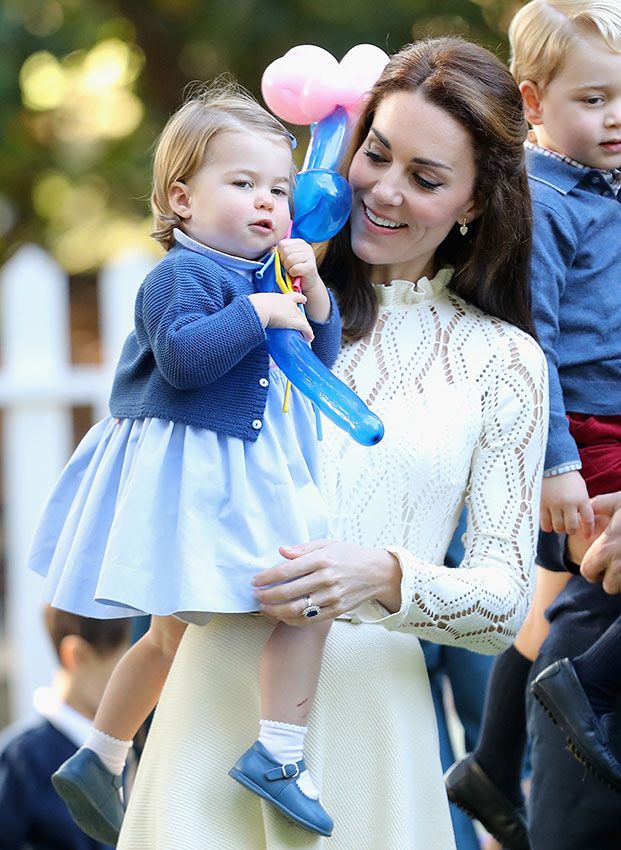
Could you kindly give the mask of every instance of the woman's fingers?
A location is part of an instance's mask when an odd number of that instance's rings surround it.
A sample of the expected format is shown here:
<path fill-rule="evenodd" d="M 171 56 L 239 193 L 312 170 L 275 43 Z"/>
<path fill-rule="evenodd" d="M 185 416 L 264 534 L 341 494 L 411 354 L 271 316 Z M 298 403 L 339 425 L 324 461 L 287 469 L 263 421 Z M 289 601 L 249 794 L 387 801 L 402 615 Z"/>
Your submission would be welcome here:
<path fill-rule="evenodd" d="M 311 561 L 305 560 L 303 566 L 297 565 L 296 576 L 282 582 L 269 587 L 256 587 L 255 594 L 262 605 L 275 605 L 282 606 L 294 603 L 305 595 L 312 594 L 314 599 L 319 592 L 325 605 L 337 602 L 340 596 L 340 584 L 333 576 L 331 571 L 327 570 L 322 562 L 315 560 Z M 315 558 L 312 553 L 305 558 Z"/>
<path fill-rule="evenodd" d="M 279 547 L 279 552 L 286 558 L 293 559 L 305 554 L 324 548 L 328 545 L 329 541 L 326 539 L 320 538 L 304 544 L 299 544 L 291 546 L 283 546 Z"/>
<path fill-rule="evenodd" d="M 334 619 L 344 612 L 333 606 L 321 606 L 321 610 L 319 614 L 311 618 L 304 617 L 302 613 L 303 605 L 303 600 L 300 600 L 299 608 L 300 612 L 297 616 L 283 617 L 279 605 L 277 613 L 273 613 L 267 608 L 261 611 L 270 616 L 275 617 L 292 626 L 306 626 Z M 315 604 L 315 599 L 313 598 L 313 604 Z"/>
<path fill-rule="evenodd" d="M 401 570 L 395 557 L 384 549 L 372 549 L 340 541 L 315 541 L 307 546 L 312 550 L 282 562 L 274 567 L 259 574 L 253 580 L 256 597 L 266 612 L 279 619 L 294 620 L 300 616 L 305 596 L 310 595 L 314 603 L 322 607 L 321 620 L 330 619 L 357 608 L 371 599 L 387 602 L 390 610 L 398 610 L 400 604 Z"/>
<path fill-rule="evenodd" d="M 306 594 L 302 597 L 285 604 L 271 605 L 261 605 L 261 612 L 268 616 L 273 617 L 293 625 L 301 626 L 336 618 L 339 614 L 343 613 L 337 604 L 328 603 L 320 591 L 312 594 Z M 307 605 L 307 600 L 310 595 L 310 604 L 319 606 L 320 610 L 319 614 L 309 618 L 304 616 L 303 612 Z"/>
<path fill-rule="evenodd" d="M 591 505 L 595 514 L 611 517 L 615 510 L 621 509 L 621 492 L 615 492 L 596 496 L 591 499 Z"/>
<path fill-rule="evenodd" d="M 302 556 L 313 553 L 327 546 L 329 541 L 320 539 L 306 544 L 288 547 L 280 547 L 279 551 L 287 560 L 263 571 L 254 576 L 252 583 L 257 588 L 269 586 L 280 582 L 289 581 L 300 576 L 305 575 L 308 571 L 308 561 L 303 561 Z"/>
<path fill-rule="evenodd" d="M 602 585 L 605 592 L 611 595 L 616 595 L 621 593 L 621 558 L 616 561 L 611 561 L 610 565 L 604 574 Z"/>

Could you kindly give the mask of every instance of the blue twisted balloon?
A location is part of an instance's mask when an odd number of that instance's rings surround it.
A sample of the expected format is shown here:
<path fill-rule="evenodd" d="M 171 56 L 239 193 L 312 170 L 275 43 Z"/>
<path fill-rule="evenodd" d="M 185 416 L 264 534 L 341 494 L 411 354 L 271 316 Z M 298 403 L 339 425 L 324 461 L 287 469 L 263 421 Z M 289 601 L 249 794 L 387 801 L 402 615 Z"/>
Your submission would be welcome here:
<path fill-rule="evenodd" d="M 346 110 L 339 105 L 334 111 L 311 127 L 311 139 L 306 154 L 303 170 L 320 168 L 333 170 L 337 169 L 341 161 L 349 139 L 349 123 Z"/>
<path fill-rule="evenodd" d="M 378 443 L 383 438 L 384 426 L 378 416 L 370 411 L 361 399 L 329 370 L 315 354 L 299 332 L 291 329 L 266 328 L 267 346 L 271 356 L 292 384 L 313 401 L 324 414 L 361 444 L 370 446 Z M 351 208 L 351 190 L 347 181 L 333 170 L 315 168 L 299 173 L 294 194 L 294 217 L 292 235 L 311 243 L 331 239 L 347 221 Z M 255 275 L 258 289 L 264 292 L 280 292 L 275 277 L 275 265 L 273 257 Z"/>

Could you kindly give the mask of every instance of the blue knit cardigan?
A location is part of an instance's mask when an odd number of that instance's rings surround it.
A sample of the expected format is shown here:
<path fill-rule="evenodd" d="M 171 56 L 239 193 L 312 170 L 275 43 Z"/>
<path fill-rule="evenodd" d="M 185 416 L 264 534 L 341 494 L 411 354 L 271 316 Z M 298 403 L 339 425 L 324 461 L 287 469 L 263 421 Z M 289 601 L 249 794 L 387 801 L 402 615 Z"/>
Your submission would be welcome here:
<path fill-rule="evenodd" d="M 202 253 L 176 243 L 147 276 L 139 290 L 135 306 L 135 327 L 125 342 L 115 376 L 110 401 L 110 411 L 113 416 L 133 419 L 158 418 L 216 431 L 250 441 L 257 440 L 265 409 L 269 380 L 269 359 L 264 329 L 248 296 L 254 292 L 253 283 L 242 274 L 222 266 Z M 341 334 L 340 315 L 331 292 L 331 315 L 325 323 L 310 322 L 315 335 L 312 345 L 314 352 L 329 367 L 334 363 L 340 346 Z"/>

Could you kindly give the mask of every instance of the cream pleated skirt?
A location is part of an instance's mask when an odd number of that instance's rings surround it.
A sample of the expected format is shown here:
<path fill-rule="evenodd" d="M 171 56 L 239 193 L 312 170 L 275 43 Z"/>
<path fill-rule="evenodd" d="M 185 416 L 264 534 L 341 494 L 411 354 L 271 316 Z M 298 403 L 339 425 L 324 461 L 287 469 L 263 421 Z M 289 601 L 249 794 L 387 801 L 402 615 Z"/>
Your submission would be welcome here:
<path fill-rule="evenodd" d="M 159 704 L 138 771 L 118 846 L 119 850 L 377 850 L 454 850 L 454 842 L 438 751 L 438 737 L 426 670 L 418 640 L 410 635 L 387 632 L 383 627 L 336 620 L 328 638 L 317 695 L 309 722 L 306 750 L 307 765 L 322 791 L 322 802 L 336 822 L 332 838 L 319 837 L 289 822 L 279 812 L 232 780 L 227 771 L 257 736 L 259 715 L 258 669 L 261 652 L 272 627 L 265 617 L 242 615 L 217 615 L 206 627 L 188 627 Z"/>

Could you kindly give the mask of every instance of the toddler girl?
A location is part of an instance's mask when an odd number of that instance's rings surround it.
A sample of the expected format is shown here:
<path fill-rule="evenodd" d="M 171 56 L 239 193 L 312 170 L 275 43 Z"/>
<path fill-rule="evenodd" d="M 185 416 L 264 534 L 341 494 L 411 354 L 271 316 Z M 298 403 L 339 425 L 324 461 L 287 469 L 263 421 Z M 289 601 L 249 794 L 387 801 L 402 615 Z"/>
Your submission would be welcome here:
<path fill-rule="evenodd" d="M 278 547 L 326 536 L 327 514 L 315 482 L 316 425 L 312 404 L 293 388 L 286 413 L 282 412 L 287 379 L 270 360 L 265 342 L 265 327 L 299 329 L 328 366 L 339 350 L 341 327 L 337 308 L 319 276 L 311 247 L 301 240 L 288 238 L 293 169 L 291 134 L 242 90 L 220 82 L 194 95 L 169 119 L 156 147 L 151 204 L 155 220 L 154 237 L 168 250 L 165 256 L 146 277 L 135 300 L 135 326 L 125 344 L 115 376 L 110 403 L 111 416 L 94 426 L 74 453 L 47 504 L 36 534 L 29 565 L 47 578 L 47 595 L 53 606 L 93 618 L 153 614 L 150 630 L 120 661 L 106 691 L 88 741 L 52 778 L 81 829 L 104 843 L 116 844 L 124 812 L 120 794 L 121 775 L 131 740 L 156 703 L 187 622 L 206 623 L 211 613 L 253 612 L 259 608 L 250 582 L 254 574 L 278 560 Z M 259 738 L 232 770 L 230 775 L 307 828 L 328 836 L 333 829 L 302 760 L 306 723 L 318 678 L 328 622 L 299 627 L 278 623 L 266 645 L 260 670 L 262 719 Z M 302 293 L 255 293 L 252 278 L 276 244 L 287 272 L 301 279 Z M 299 600 L 306 617 L 319 613 L 308 596 Z"/>

